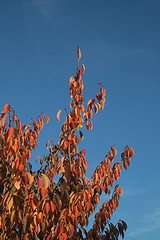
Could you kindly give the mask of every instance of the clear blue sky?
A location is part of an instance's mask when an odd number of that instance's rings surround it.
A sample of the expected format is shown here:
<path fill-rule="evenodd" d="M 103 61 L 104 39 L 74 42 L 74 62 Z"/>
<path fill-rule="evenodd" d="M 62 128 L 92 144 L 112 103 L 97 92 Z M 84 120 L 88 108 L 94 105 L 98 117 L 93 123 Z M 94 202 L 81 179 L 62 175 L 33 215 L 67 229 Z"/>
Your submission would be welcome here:
<path fill-rule="evenodd" d="M 86 66 L 87 70 L 84 76 L 85 88 L 85 96 L 88 101 L 98 89 L 97 82 L 102 82 L 108 91 L 106 109 L 100 112 L 94 119 L 94 131 L 86 133 L 83 145 L 87 151 L 87 157 L 90 164 L 89 174 L 104 157 L 110 146 L 114 144 L 121 154 L 126 144 L 133 146 L 136 154 L 129 169 L 123 172 L 120 183 L 125 190 L 118 210 L 113 220 L 121 218 L 129 224 L 125 239 L 142 240 L 159 239 L 160 231 L 160 186 L 159 182 L 160 174 L 160 51 L 160 1 L 138 0 L 131 1 L 127 0 L 98 0 L 83 0 L 79 1 L 73 0 L 36 0 L 6 1 L 2 0 L 0 4 L 0 82 L 1 86 L 0 99 L 1 111 L 4 104 L 8 103 L 12 105 L 21 120 L 26 124 L 42 112 L 48 113 L 51 119 L 49 124 L 45 126 L 39 139 L 40 144 L 33 156 L 46 154 L 45 143 L 49 138 L 57 142 L 60 126 L 56 119 L 57 110 L 68 107 L 68 78 L 75 74 L 76 54 L 76 46 L 80 45 L 83 55 L 82 61 Z"/>

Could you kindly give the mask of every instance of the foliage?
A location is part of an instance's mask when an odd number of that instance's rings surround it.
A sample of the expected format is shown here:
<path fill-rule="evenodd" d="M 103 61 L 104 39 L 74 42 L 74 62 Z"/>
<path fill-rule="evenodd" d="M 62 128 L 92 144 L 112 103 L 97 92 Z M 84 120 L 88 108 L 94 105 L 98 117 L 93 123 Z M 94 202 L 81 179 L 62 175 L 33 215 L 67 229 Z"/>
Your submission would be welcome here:
<path fill-rule="evenodd" d="M 92 130 L 93 126 L 92 119 L 99 110 L 104 108 L 106 92 L 100 83 L 100 92 L 95 94 L 95 98 L 88 101 L 87 107 L 84 106 L 83 86 L 82 76 L 85 70 L 84 64 L 78 64 L 81 57 L 81 52 L 78 47 L 78 61 L 76 75 L 70 78 L 69 82 L 70 88 L 70 112 L 66 112 L 66 119 L 62 126 L 62 130 L 59 136 L 60 138 L 58 144 L 52 144 L 49 140 L 46 145 L 50 153 L 40 160 L 41 166 L 38 171 L 32 171 L 32 166 L 29 161 L 32 151 L 38 144 L 37 139 L 39 134 L 43 127 L 45 121 L 49 122 L 49 117 L 45 114 L 28 125 L 23 125 L 20 121 L 12 108 L 9 104 L 5 105 L 0 117 L 0 239 L 13 239 L 17 240 L 21 239 L 28 240 L 30 239 L 61 240 L 99 239 L 116 240 L 121 234 L 122 238 L 127 227 L 125 222 L 121 220 L 114 226 L 110 221 L 111 216 L 118 206 L 123 189 L 118 185 L 114 186 L 116 181 L 119 179 L 123 167 L 127 169 L 134 154 L 133 148 L 126 146 L 119 162 L 113 163 L 117 152 L 116 148 L 112 147 L 102 162 L 97 167 L 93 173 L 91 180 L 86 176 L 86 170 L 88 167 L 88 163 L 86 159 L 86 150 L 78 150 L 78 145 L 84 137 L 81 128 L 85 125 L 88 130 Z M 95 215 L 95 219 L 92 227 L 88 232 L 85 228 L 88 224 L 89 217 L 95 210 L 100 201 L 100 196 L 102 191 L 111 196 L 109 200 L 103 204 L 99 210 Z M 60 117 L 62 110 L 57 112 L 57 118 L 60 122 Z M 59 176 L 58 181 L 55 181 L 55 175 Z"/>

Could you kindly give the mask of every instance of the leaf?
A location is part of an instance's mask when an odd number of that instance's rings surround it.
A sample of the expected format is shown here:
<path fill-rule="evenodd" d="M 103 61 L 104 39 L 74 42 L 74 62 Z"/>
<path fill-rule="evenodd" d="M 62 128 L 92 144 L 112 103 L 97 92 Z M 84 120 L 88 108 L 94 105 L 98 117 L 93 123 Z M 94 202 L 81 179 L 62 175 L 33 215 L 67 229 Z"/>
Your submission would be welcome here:
<path fill-rule="evenodd" d="M 81 140 L 84 140 L 84 136 L 81 130 L 79 130 L 79 132 Z"/>
<path fill-rule="evenodd" d="M 43 174 L 41 174 L 44 179 L 43 184 L 44 182 L 44 187 L 47 188 L 48 188 L 50 184 L 50 180 L 49 180 L 48 176 L 42 173 Z"/>
<path fill-rule="evenodd" d="M 48 213 L 50 210 L 50 204 L 47 202 L 46 201 L 45 207 L 45 211 L 48 215 Z"/>
<path fill-rule="evenodd" d="M 46 188 L 44 187 L 43 186 L 40 190 L 40 191 L 42 198 L 44 198 L 48 192 Z"/>
<path fill-rule="evenodd" d="M 121 220 L 121 221 L 123 225 L 123 228 L 126 232 L 127 228 L 127 225 L 125 221 Z"/>
<path fill-rule="evenodd" d="M 10 219 L 12 225 L 14 223 L 15 213 L 16 211 L 14 209 L 11 213 L 11 218 Z"/>
<path fill-rule="evenodd" d="M 44 113 L 45 117 L 46 123 L 49 123 L 50 119 L 48 115 Z"/>
<path fill-rule="evenodd" d="M 80 153 L 84 155 L 85 157 L 86 153 L 86 150 L 82 149 Z"/>
<path fill-rule="evenodd" d="M 38 156 L 36 157 L 36 161 L 37 163 L 40 158 L 40 156 Z"/>
<path fill-rule="evenodd" d="M 82 69 L 83 73 L 86 71 L 86 68 L 84 64 L 81 64 Z"/>
<path fill-rule="evenodd" d="M 46 144 L 46 149 L 49 150 L 49 145 L 51 141 L 52 140 L 48 140 Z"/>
<path fill-rule="evenodd" d="M 62 110 L 59 110 L 57 114 L 57 118 L 59 122 L 60 121 L 60 117 Z"/>
<path fill-rule="evenodd" d="M 4 108 L 3 113 L 5 113 L 9 111 L 10 111 L 11 106 L 9 104 L 5 104 Z"/>
<path fill-rule="evenodd" d="M 56 209 L 56 205 L 51 201 L 50 202 L 50 206 L 52 213 L 54 213 Z"/>
<path fill-rule="evenodd" d="M 10 140 L 13 135 L 14 133 L 14 128 L 15 127 L 11 126 L 8 131 L 8 137 Z"/>
<path fill-rule="evenodd" d="M 21 186 L 21 182 L 20 181 L 16 181 L 14 184 L 15 188 L 18 190 L 19 190 Z"/>
<path fill-rule="evenodd" d="M 34 175 L 31 175 L 28 171 L 27 173 L 29 181 L 29 185 L 31 186 L 33 184 L 34 180 Z"/>
<path fill-rule="evenodd" d="M 79 47 L 77 47 L 77 54 L 78 60 L 79 62 L 82 56 L 81 51 Z"/>
<path fill-rule="evenodd" d="M 68 237 L 65 233 L 61 233 L 60 237 L 59 235 L 59 240 L 67 240 L 68 238 Z"/>
<path fill-rule="evenodd" d="M 13 198 L 12 196 L 8 202 L 8 207 L 9 213 L 13 205 Z"/>
<path fill-rule="evenodd" d="M 37 183 L 38 183 L 38 187 L 39 189 L 42 188 L 43 184 L 43 179 L 42 178 L 38 176 Z"/>
<path fill-rule="evenodd" d="M 64 141 L 63 145 L 64 149 L 67 149 L 69 145 L 69 142 L 65 140 Z"/>

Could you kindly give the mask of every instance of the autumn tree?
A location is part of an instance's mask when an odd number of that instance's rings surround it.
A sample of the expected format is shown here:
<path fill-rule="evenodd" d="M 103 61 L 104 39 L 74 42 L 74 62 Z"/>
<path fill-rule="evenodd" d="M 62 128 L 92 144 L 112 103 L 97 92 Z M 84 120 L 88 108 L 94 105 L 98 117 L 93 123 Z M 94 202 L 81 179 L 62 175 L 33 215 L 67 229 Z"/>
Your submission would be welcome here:
<path fill-rule="evenodd" d="M 82 79 L 85 70 L 85 66 L 79 63 L 82 54 L 79 47 L 77 53 L 78 62 L 75 76 L 69 78 L 69 84 L 70 88 L 69 93 L 71 98 L 70 105 L 70 111 L 64 110 L 66 117 L 65 121 L 62 125 L 58 143 L 47 142 L 46 146 L 48 150 L 48 154 L 40 160 L 41 166 L 38 171 L 32 171 L 32 166 L 30 160 L 32 151 L 38 144 L 37 139 L 43 127 L 44 123 L 49 121 L 48 115 L 44 114 L 39 117 L 27 125 L 22 124 L 15 112 L 9 104 L 5 105 L 0 117 L 0 239 L 31 240 L 37 239 L 44 240 L 81 240 L 79 239 L 90 240 L 97 239 L 115 240 L 124 235 L 127 225 L 122 219 L 115 226 L 110 220 L 112 215 L 118 206 L 123 189 L 116 183 L 120 176 L 123 168 L 127 169 L 134 154 L 133 147 L 126 146 L 119 162 L 115 162 L 117 151 L 115 147 L 111 147 L 104 159 L 97 167 L 92 174 L 91 180 L 86 175 L 86 170 L 89 164 L 86 158 L 86 150 L 78 148 L 79 143 L 83 140 L 84 136 L 82 130 L 84 126 L 90 131 L 93 127 L 92 118 L 102 109 L 104 109 L 106 93 L 104 87 L 100 83 L 100 89 L 93 99 L 89 100 L 85 107 L 83 93 L 84 85 Z M 102 192 L 108 195 L 108 201 L 104 202 L 98 211 L 95 213 L 93 225 L 90 230 L 86 230 L 90 215 L 94 213 L 96 207 L 100 202 L 100 197 Z M 58 110 L 57 118 L 60 122 L 60 117 L 62 110 Z M 58 177 L 55 181 L 56 174 Z"/>

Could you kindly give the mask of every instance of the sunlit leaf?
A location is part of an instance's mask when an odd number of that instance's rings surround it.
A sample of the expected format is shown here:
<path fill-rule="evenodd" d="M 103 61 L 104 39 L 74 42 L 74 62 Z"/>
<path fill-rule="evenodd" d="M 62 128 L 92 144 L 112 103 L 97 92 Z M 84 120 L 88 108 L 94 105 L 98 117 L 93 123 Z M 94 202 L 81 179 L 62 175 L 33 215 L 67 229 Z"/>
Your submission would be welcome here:
<path fill-rule="evenodd" d="M 45 187 L 41 187 L 40 191 L 42 198 L 44 198 L 48 192 L 46 188 Z"/>
<path fill-rule="evenodd" d="M 50 119 L 48 115 L 44 113 L 45 117 L 46 123 L 49 123 Z"/>
<path fill-rule="evenodd" d="M 62 110 L 59 110 L 57 114 L 57 118 L 59 122 L 60 121 L 60 117 Z"/>
<path fill-rule="evenodd" d="M 10 197 L 10 198 L 7 205 L 9 211 L 9 213 L 13 205 L 13 197 Z"/>
<path fill-rule="evenodd" d="M 5 113 L 9 111 L 10 111 L 11 106 L 9 104 L 5 104 L 4 108 L 3 113 Z"/>
<path fill-rule="evenodd" d="M 21 186 L 21 182 L 20 181 L 16 181 L 14 184 L 14 186 L 15 186 L 17 190 L 19 190 Z"/>
<path fill-rule="evenodd" d="M 50 184 L 50 181 L 47 175 L 42 173 L 41 174 L 41 175 L 44 179 L 43 183 L 45 188 L 48 188 Z"/>
<path fill-rule="evenodd" d="M 77 52 L 78 62 L 81 58 L 82 56 L 81 51 L 81 50 L 78 46 L 77 48 Z"/>
<path fill-rule="evenodd" d="M 10 140 L 13 135 L 14 133 L 14 128 L 15 127 L 11 126 L 8 131 L 8 137 Z"/>
<path fill-rule="evenodd" d="M 38 176 L 37 183 L 38 183 L 38 187 L 39 189 L 42 188 L 43 184 L 43 179 L 42 178 Z"/>

